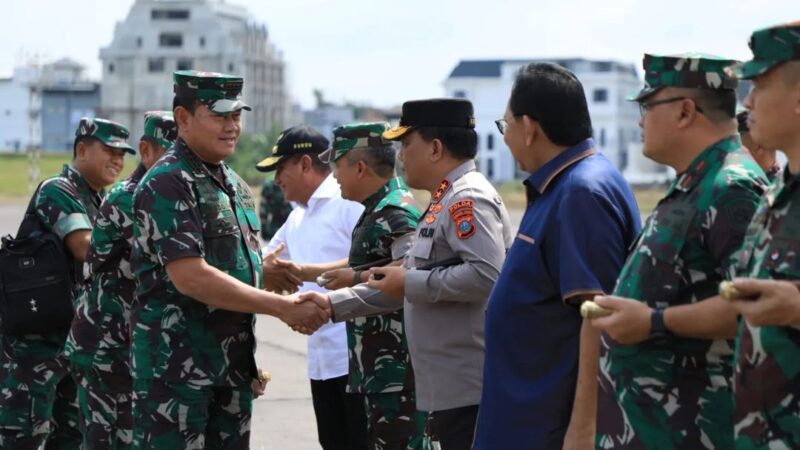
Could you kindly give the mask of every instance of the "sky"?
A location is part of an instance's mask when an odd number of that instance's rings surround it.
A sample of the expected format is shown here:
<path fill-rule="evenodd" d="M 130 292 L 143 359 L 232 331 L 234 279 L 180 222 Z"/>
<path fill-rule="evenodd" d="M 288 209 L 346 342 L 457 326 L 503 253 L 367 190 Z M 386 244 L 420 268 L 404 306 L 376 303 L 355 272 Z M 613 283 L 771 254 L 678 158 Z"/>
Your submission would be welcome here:
<path fill-rule="evenodd" d="M 705 52 L 737 59 L 749 58 L 748 39 L 754 29 L 800 19 L 800 0 L 613 0 L 599 1 L 569 0 L 501 0 L 487 1 L 451 0 L 282 0 L 224 0 L 247 7 L 255 21 L 266 24 L 271 42 L 284 54 L 291 96 L 305 108 L 314 107 L 313 89 L 322 89 L 327 100 L 338 102 L 348 101 L 382 107 L 394 107 L 409 99 L 442 96 L 444 81 L 460 59 L 507 59 L 579 57 L 617 60 L 640 65 L 643 53 Z M 0 75 L 9 75 L 14 67 L 36 56 L 44 63 L 67 56 L 86 65 L 91 78 L 100 78 L 99 49 L 111 43 L 115 24 L 124 19 L 134 0 L 3 0 L 3 25 L 0 29 Z"/>

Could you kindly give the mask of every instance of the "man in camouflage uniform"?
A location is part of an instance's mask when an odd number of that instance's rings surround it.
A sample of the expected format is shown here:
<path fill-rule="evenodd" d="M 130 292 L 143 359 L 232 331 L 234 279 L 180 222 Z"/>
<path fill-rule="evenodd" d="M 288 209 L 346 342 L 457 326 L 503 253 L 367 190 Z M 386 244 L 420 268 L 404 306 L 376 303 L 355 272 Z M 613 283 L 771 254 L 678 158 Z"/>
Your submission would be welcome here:
<path fill-rule="evenodd" d="M 131 407 L 132 385 L 129 362 L 130 352 L 129 328 L 135 283 L 130 264 L 133 241 L 133 192 L 147 170 L 165 153 L 177 136 L 177 129 L 171 112 L 156 111 L 145 113 L 144 133 L 139 143 L 140 163 L 131 175 L 111 189 L 99 209 L 85 266 L 86 288 L 78 303 L 65 351 L 78 384 L 78 395 L 84 449 L 116 449 L 131 448 L 133 423 Z"/>
<path fill-rule="evenodd" d="M 754 141 L 748 123 L 749 113 L 746 109 L 737 113 L 738 130 L 744 147 L 747 148 L 753 158 L 765 173 L 770 183 L 774 183 L 782 173 L 782 168 L 777 159 L 777 149 L 771 148 L 765 148 L 760 144 Z"/>
<path fill-rule="evenodd" d="M 285 222 L 292 210 L 292 206 L 284 197 L 280 189 L 275 182 L 274 177 L 268 177 L 262 185 L 259 209 L 260 218 L 262 225 L 261 234 L 261 238 L 266 241 L 270 240 L 281 226 Z"/>
<path fill-rule="evenodd" d="M 383 140 L 382 135 L 389 127 L 387 123 L 363 123 L 338 127 L 334 130 L 332 148 L 320 155 L 320 159 L 331 164 L 345 199 L 361 202 L 365 209 L 352 234 L 352 245 L 348 261 L 349 267 L 354 268 L 376 263 L 383 265 L 403 257 L 392 253 L 392 244 L 396 239 L 413 233 L 420 217 L 420 212 L 404 181 L 395 174 L 395 150 L 389 141 Z M 348 393 L 364 395 L 368 429 L 368 445 L 370 449 L 428 449 L 431 445 L 424 435 L 426 416 L 416 408 L 413 377 L 406 338 L 403 313 L 402 309 L 375 316 L 354 318 L 346 322 L 349 363 Z M 363 269 L 341 269 L 343 276 L 351 281 L 350 285 L 366 282 L 369 274 Z"/>
<path fill-rule="evenodd" d="M 68 370 L 68 363 L 62 352 L 68 329 L 62 329 L 44 335 L 2 336 L 2 354 L 0 362 L 0 449 L 38 449 L 43 443 L 47 449 L 78 449 L 81 439 L 78 429 L 78 411 L 75 382 Z M 49 179 L 42 184 L 34 201 L 36 215 L 45 228 L 60 237 L 75 263 L 73 270 L 73 300 L 79 297 L 83 280 L 81 266 L 86 257 L 92 228 L 106 186 L 112 183 L 123 169 L 125 152 L 133 153 L 134 149 L 127 144 L 128 131 L 123 125 L 101 119 L 82 118 L 76 132 L 72 165 L 65 165 L 60 175 Z"/>
<path fill-rule="evenodd" d="M 754 217 L 735 268 L 735 275 L 752 278 L 735 281 L 735 286 L 748 300 L 737 300 L 732 304 L 743 316 L 737 342 L 735 385 L 735 432 L 737 449 L 777 449 L 800 448 L 800 371 L 797 363 L 800 358 L 800 295 L 796 283 L 800 278 L 800 264 L 797 257 L 800 248 L 800 136 L 800 21 L 790 24 L 763 29 L 753 33 L 750 42 L 753 59 L 731 69 L 739 78 L 752 79 L 753 87 L 744 104 L 750 113 L 750 127 L 754 140 L 769 148 L 780 148 L 788 156 L 788 165 L 763 200 Z"/>
<path fill-rule="evenodd" d="M 597 428 L 598 448 L 667 449 L 731 448 L 733 444 L 732 403 L 732 347 L 737 325 L 735 314 L 717 294 L 717 286 L 727 272 L 733 254 L 741 244 L 745 230 L 766 187 L 765 175 L 742 146 L 735 129 L 736 80 L 726 75 L 723 69 L 734 61 L 695 54 L 671 56 L 644 55 L 646 86 L 633 100 L 640 104 L 645 156 L 672 167 L 679 174 L 648 219 L 619 276 L 613 296 L 595 297 L 598 304 L 613 311 L 611 315 L 591 321 L 604 333 L 601 338 L 599 402 Z"/>
<path fill-rule="evenodd" d="M 174 72 L 174 114 L 179 136 L 174 145 L 144 176 L 134 192 L 134 247 L 133 270 L 136 282 L 135 307 L 131 317 L 131 344 L 134 397 L 134 447 L 157 449 L 196 448 L 248 448 L 253 394 L 252 382 L 258 376 L 255 364 L 254 312 L 275 315 L 291 325 L 301 324 L 313 330 L 328 320 L 328 315 L 316 308 L 301 308 L 290 299 L 262 291 L 261 256 L 258 234 L 260 226 L 251 191 L 245 182 L 222 161 L 233 153 L 241 130 L 241 111 L 251 109 L 240 98 L 243 85 L 242 77 L 207 72 L 183 71 Z"/>

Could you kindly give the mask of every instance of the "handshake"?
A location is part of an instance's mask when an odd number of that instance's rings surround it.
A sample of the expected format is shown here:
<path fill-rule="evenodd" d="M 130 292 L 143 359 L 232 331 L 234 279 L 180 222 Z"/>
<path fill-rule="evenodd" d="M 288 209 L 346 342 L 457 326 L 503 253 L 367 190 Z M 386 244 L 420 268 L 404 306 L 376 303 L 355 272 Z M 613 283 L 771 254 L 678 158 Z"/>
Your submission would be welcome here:
<path fill-rule="evenodd" d="M 303 334 L 310 335 L 331 319 L 332 313 L 332 309 L 330 300 L 328 296 L 318 292 L 310 291 L 302 294 L 293 295 L 288 297 L 288 301 L 279 317 L 280 319 L 295 331 Z"/>

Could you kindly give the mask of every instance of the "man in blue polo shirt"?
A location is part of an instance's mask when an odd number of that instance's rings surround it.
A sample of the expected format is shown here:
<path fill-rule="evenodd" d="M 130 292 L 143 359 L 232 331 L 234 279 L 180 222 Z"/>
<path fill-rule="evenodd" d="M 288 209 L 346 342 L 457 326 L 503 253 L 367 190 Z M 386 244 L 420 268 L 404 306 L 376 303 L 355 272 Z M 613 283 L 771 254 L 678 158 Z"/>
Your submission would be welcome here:
<path fill-rule="evenodd" d="M 525 66 L 517 74 L 504 118 L 496 123 L 514 157 L 522 169 L 531 174 L 525 182 L 528 203 L 517 235 L 489 300 L 486 316 L 486 352 L 483 387 L 474 450 L 593 448 L 599 336 L 588 323 L 584 325 L 579 313 L 580 303 L 598 293 L 611 291 L 626 255 L 640 228 L 640 218 L 633 194 L 621 175 L 607 159 L 596 150 L 583 87 L 574 74 L 559 66 L 547 63 L 533 63 Z"/>

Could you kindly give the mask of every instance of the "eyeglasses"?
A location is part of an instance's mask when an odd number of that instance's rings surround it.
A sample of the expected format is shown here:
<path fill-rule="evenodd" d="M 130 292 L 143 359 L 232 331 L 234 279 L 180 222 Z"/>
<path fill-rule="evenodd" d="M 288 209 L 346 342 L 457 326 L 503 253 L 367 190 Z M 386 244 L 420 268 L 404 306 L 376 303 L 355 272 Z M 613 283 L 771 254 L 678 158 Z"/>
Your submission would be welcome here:
<path fill-rule="evenodd" d="M 506 129 L 507 129 L 508 125 L 507 120 L 503 118 L 504 119 L 498 119 L 494 121 L 497 127 L 497 128 L 501 135 L 504 135 Z"/>
<path fill-rule="evenodd" d="M 508 126 L 508 122 L 505 118 L 501 118 L 494 121 L 497 127 L 497 128 L 501 135 L 504 135 L 506 130 Z M 513 115 L 514 118 L 518 118 L 526 114 L 516 114 L 518 115 Z M 532 120 L 536 120 L 531 115 Z"/>
<path fill-rule="evenodd" d="M 673 97 L 665 99 L 648 102 L 639 102 L 638 104 L 641 117 L 644 117 L 651 108 L 658 105 L 666 104 L 684 100 L 692 100 L 695 106 L 696 111 L 702 114 L 703 110 L 699 107 L 694 99 L 687 97 L 682 96 L 678 97 Z"/>

